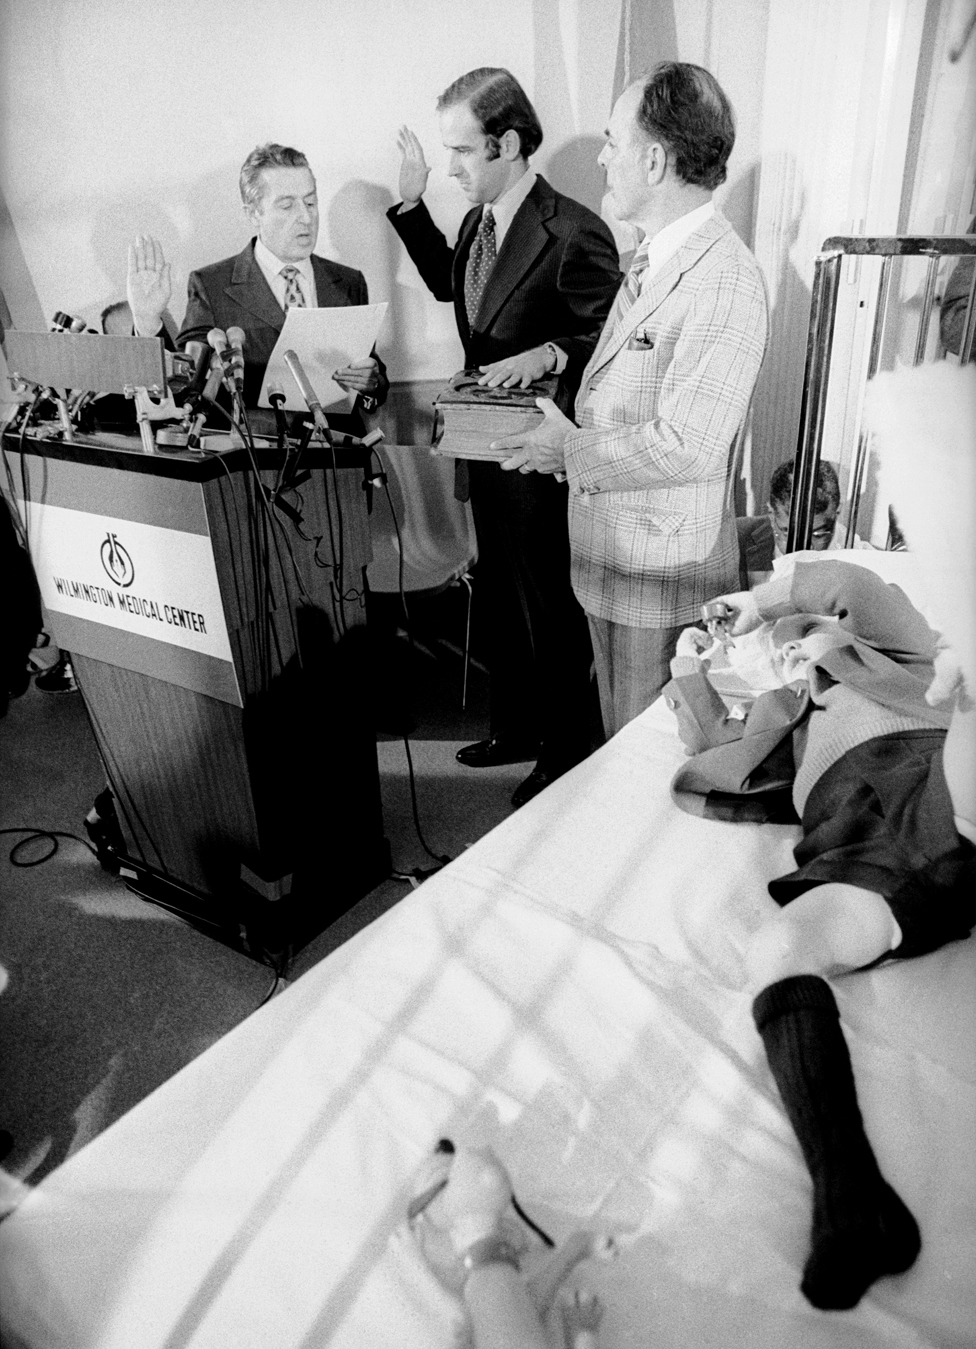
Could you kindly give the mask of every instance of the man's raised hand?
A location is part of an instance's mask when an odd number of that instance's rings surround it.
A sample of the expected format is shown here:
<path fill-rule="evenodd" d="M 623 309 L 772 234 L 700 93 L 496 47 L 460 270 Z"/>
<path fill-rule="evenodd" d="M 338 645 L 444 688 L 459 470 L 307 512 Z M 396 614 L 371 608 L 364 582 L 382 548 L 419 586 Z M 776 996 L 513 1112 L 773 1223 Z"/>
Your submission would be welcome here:
<path fill-rule="evenodd" d="M 171 297 L 171 265 L 166 263 L 160 243 L 152 237 L 139 235 L 128 248 L 127 298 L 132 313 L 135 332 L 143 336 L 156 336 L 162 325 L 162 317 Z"/>
<path fill-rule="evenodd" d="M 412 206 L 417 204 L 425 191 L 430 170 L 426 162 L 422 145 L 414 132 L 405 126 L 401 126 L 397 138 L 397 143 L 402 155 L 399 178 L 399 192 L 405 206 Z"/>

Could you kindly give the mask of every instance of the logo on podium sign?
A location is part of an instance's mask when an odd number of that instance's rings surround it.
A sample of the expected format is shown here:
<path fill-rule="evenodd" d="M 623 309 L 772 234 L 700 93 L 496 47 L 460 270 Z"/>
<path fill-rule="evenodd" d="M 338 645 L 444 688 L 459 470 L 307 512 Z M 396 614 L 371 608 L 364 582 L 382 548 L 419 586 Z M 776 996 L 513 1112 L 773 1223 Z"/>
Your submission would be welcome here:
<path fill-rule="evenodd" d="M 134 567 L 128 552 L 119 542 L 116 533 L 108 532 L 101 545 L 100 554 L 102 565 L 107 575 L 114 583 L 123 588 L 131 586 L 135 578 Z"/>

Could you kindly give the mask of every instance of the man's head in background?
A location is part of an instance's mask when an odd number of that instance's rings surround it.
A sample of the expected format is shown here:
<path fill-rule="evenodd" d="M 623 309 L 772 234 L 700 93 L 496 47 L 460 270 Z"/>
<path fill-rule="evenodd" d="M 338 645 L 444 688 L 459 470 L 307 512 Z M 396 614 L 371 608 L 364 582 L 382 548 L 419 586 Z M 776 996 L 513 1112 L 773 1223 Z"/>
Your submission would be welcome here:
<path fill-rule="evenodd" d="M 132 311 L 127 301 L 118 301 L 109 305 L 100 313 L 100 327 L 103 334 L 125 336 L 131 336 L 134 332 Z"/>
<path fill-rule="evenodd" d="M 286 263 L 300 262 L 308 258 L 314 250 L 319 230 L 319 214 L 316 183 L 304 154 L 290 147 L 269 143 L 255 148 L 244 162 L 240 174 L 240 190 L 246 216 L 263 244 L 277 258 Z"/>
<path fill-rule="evenodd" d="M 839 481 L 833 465 L 824 460 L 819 465 L 811 547 L 815 552 L 829 549 L 835 533 L 840 503 Z M 773 474 L 770 487 L 768 509 L 773 531 L 777 556 L 783 555 L 786 546 L 792 498 L 794 463 L 789 461 L 778 466 Z"/>
<path fill-rule="evenodd" d="M 543 132 L 535 110 L 518 81 L 503 68 L 478 68 L 455 80 L 441 95 L 437 101 L 443 143 L 449 152 L 448 176 L 456 178 L 463 192 L 473 204 L 493 203 L 525 172 L 527 159 L 542 144 Z"/>

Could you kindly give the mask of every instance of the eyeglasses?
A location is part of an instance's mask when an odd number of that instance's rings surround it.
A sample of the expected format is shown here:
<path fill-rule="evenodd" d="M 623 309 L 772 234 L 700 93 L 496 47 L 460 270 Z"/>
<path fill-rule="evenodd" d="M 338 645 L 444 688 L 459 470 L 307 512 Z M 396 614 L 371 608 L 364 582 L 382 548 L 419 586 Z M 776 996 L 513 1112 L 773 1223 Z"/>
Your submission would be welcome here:
<path fill-rule="evenodd" d="M 834 533 L 837 522 L 833 521 L 813 529 L 811 538 L 817 540 L 829 540 Z M 787 539 L 789 526 L 778 524 L 773 514 L 769 511 L 769 518 L 774 536 L 778 539 Z"/>

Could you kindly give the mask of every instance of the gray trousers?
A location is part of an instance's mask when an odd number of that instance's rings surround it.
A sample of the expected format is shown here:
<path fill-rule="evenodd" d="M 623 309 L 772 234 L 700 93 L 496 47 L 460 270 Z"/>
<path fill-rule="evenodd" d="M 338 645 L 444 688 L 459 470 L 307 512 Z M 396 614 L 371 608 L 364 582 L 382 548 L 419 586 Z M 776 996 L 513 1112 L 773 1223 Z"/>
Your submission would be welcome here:
<path fill-rule="evenodd" d="M 608 739 L 648 707 L 657 697 L 670 678 L 670 662 L 678 636 L 686 625 L 662 629 L 631 626 L 596 617 L 587 613 L 593 650 L 604 730 Z"/>

